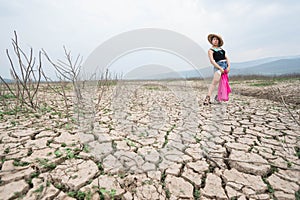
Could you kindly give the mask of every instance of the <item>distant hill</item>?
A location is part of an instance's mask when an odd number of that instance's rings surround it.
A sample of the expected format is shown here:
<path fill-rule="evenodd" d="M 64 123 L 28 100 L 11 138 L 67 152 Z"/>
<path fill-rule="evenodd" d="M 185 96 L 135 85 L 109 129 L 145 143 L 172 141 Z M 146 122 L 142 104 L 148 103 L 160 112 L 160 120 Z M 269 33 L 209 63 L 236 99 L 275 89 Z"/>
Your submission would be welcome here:
<path fill-rule="evenodd" d="M 5 78 L 2 79 L 7 83 L 10 83 L 15 82 L 13 80 Z M 0 78 L 0 83 L 2 83 L 2 80 Z"/>
<path fill-rule="evenodd" d="M 271 57 L 259 59 L 254 60 L 250 61 L 242 62 L 231 63 L 231 66 L 236 69 L 239 69 L 251 67 L 255 66 L 260 65 L 271 62 L 284 59 L 296 59 L 300 58 L 300 55 L 295 55 L 297 56 L 285 56 L 275 57 Z"/>
<path fill-rule="evenodd" d="M 250 75 L 248 74 L 263 75 L 270 76 L 275 75 L 292 74 L 296 73 L 300 74 L 300 58 L 295 58 L 297 59 L 282 59 L 254 66 L 251 67 L 241 68 L 240 69 L 232 67 L 231 74 L 234 75 Z"/>
<path fill-rule="evenodd" d="M 291 56 L 287 57 L 267 58 L 262 59 L 244 62 L 236 63 L 231 63 L 231 68 L 230 75 L 260 75 L 271 76 L 275 75 L 294 74 L 300 74 L 300 56 Z M 183 77 L 186 78 L 194 78 L 200 76 L 204 78 L 213 76 L 213 71 L 212 66 L 208 66 L 199 70 L 193 70 L 177 72 Z"/>

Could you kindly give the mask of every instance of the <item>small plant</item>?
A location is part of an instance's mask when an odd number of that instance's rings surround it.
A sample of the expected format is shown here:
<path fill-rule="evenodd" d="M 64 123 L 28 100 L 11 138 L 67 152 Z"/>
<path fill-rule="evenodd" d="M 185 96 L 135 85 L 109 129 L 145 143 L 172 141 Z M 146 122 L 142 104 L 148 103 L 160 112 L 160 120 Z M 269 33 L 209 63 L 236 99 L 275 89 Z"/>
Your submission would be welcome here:
<path fill-rule="evenodd" d="M 78 178 L 78 175 L 75 175 L 71 176 L 72 179 L 74 179 Z"/>
<path fill-rule="evenodd" d="M 89 148 L 90 147 L 86 144 L 83 145 L 83 150 L 85 153 L 89 153 L 90 152 Z"/>
<path fill-rule="evenodd" d="M 39 164 L 46 168 L 51 170 L 55 168 L 56 168 L 56 164 L 51 162 L 49 164 L 49 160 L 44 158 L 39 158 L 35 159 L 39 162 Z"/>
<path fill-rule="evenodd" d="M 112 143 L 112 147 L 115 151 L 117 148 L 117 144 L 113 139 Z"/>
<path fill-rule="evenodd" d="M 194 191 L 194 197 L 196 200 L 200 199 L 200 190 L 196 189 Z"/>
<path fill-rule="evenodd" d="M 8 154 L 10 152 L 10 148 L 8 146 L 4 151 L 5 154 Z"/>
<path fill-rule="evenodd" d="M 91 200 L 92 198 L 92 193 L 89 189 L 85 197 L 86 199 L 87 200 Z"/>
<path fill-rule="evenodd" d="M 33 152 L 32 148 L 30 148 L 27 153 L 27 156 L 30 156 Z"/>
<path fill-rule="evenodd" d="M 86 193 L 81 191 L 71 191 L 67 193 L 68 195 L 69 196 L 75 198 L 79 200 L 84 200 L 86 196 Z"/>
<path fill-rule="evenodd" d="M 71 130 L 72 129 L 72 125 L 68 123 L 66 124 L 65 125 L 65 129 L 67 130 Z"/>
<path fill-rule="evenodd" d="M 253 143 L 254 146 L 258 146 L 257 142 L 255 140 Z"/>
<path fill-rule="evenodd" d="M 195 139 L 197 143 L 200 143 L 201 141 L 201 139 L 196 136 L 194 136 Z"/>
<path fill-rule="evenodd" d="M 274 189 L 273 188 L 266 178 L 262 178 L 264 183 L 266 184 L 269 192 L 273 197 L 274 191 Z"/>
<path fill-rule="evenodd" d="M 33 172 L 32 174 L 31 172 L 29 179 L 25 181 L 31 186 L 32 187 L 33 187 L 32 180 L 33 178 L 37 178 L 39 176 L 39 172 Z"/>
<path fill-rule="evenodd" d="M 97 165 L 99 170 L 102 171 L 104 170 L 101 162 L 98 162 Z"/>
<path fill-rule="evenodd" d="M 20 192 L 14 192 L 14 197 L 11 199 L 22 199 L 24 196 L 25 195 Z"/>
<path fill-rule="evenodd" d="M 255 146 L 251 145 L 250 146 L 248 150 L 249 153 L 252 152 L 252 151 L 254 147 Z"/>
<path fill-rule="evenodd" d="M 142 182 L 142 185 L 152 185 L 153 183 L 153 181 L 151 180 L 146 180 Z"/>
<path fill-rule="evenodd" d="M 107 188 L 101 188 L 99 189 L 100 195 L 103 199 L 107 193 L 108 194 L 111 200 L 114 200 L 116 194 L 116 190 L 115 189 L 107 190 L 105 189 Z"/>
<path fill-rule="evenodd" d="M 119 177 L 122 179 L 123 179 L 127 176 L 126 175 L 125 173 L 119 173 L 118 176 Z"/>
<path fill-rule="evenodd" d="M 129 145 L 131 147 L 136 147 L 136 144 L 132 141 L 131 140 L 126 138 L 125 140 L 128 146 Z"/>
<path fill-rule="evenodd" d="M 295 198 L 296 200 L 300 200 L 300 190 L 299 190 L 295 192 Z"/>
<path fill-rule="evenodd" d="M 53 144 L 53 142 L 52 138 L 51 140 L 47 140 L 46 146 L 47 145 L 49 148 L 52 142 Z"/>
<path fill-rule="evenodd" d="M 111 189 L 109 193 L 109 195 L 113 200 L 116 194 L 116 190 L 115 189 Z"/>
<path fill-rule="evenodd" d="M 275 149 L 272 149 L 272 154 L 274 157 L 276 152 Z"/>
<path fill-rule="evenodd" d="M 40 193 L 44 190 L 44 186 L 43 185 L 40 185 L 40 187 L 32 192 L 36 193 Z"/>
<path fill-rule="evenodd" d="M 63 190 L 65 188 L 64 185 L 63 185 L 60 183 L 54 183 L 54 187 L 60 190 Z"/>
<path fill-rule="evenodd" d="M 45 104 L 42 106 L 40 106 L 40 111 L 43 113 L 48 113 L 52 111 L 52 107 L 48 106 L 47 103 L 43 103 Z"/>
<path fill-rule="evenodd" d="M 30 178 L 37 178 L 39 176 L 39 172 L 33 172 L 30 176 Z"/>
<path fill-rule="evenodd" d="M 62 143 L 61 146 L 62 147 L 66 147 L 67 146 L 66 143 Z"/>
<path fill-rule="evenodd" d="M 165 189 L 167 199 L 170 199 L 171 195 L 170 191 L 168 190 L 170 189 Z"/>
<path fill-rule="evenodd" d="M 67 159 L 71 159 L 75 158 L 75 154 L 74 153 L 70 148 L 66 148 L 66 157 Z"/>
<path fill-rule="evenodd" d="M 14 99 L 16 98 L 16 96 L 10 93 L 8 94 L 6 94 L 0 95 L 0 100 Z"/>
<path fill-rule="evenodd" d="M 15 126 L 19 123 L 16 121 L 12 121 L 10 122 L 12 126 Z"/>
<path fill-rule="evenodd" d="M 276 173 L 274 172 L 278 172 L 278 168 L 275 166 L 271 165 L 271 174 Z"/>
<path fill-rule="evenodd" d="M 299 160 L 300 158 L 300 147 L 296 147 L 298 146 L 294 147 L 294 148 L 296 152 L 295 154 L 298 158 Z"/>
<path fill-rule="evenodd" d="M 73 198 L 76 196 L 76 192 L 75 191 L 71 191 L 66 194 L 70 197 L 74 197 Z"/>
<path fill-rule="evenodd" d="M 19 159 L 15 159 L 13 163 L 14 166 L 27 166 L 31 163 L 20 161 Z"/>
<path fill-rule="evenodd" d="M 59 149 L 54 152 L 54 153 L 56 157 L 61 157 L 62 155 L 62 153 Z"/>
<path fill-rule="evenodd" d="M 287 162 L 287 167 L 290 168 L 292 167 L 292 162 L 288 161 Z"/>

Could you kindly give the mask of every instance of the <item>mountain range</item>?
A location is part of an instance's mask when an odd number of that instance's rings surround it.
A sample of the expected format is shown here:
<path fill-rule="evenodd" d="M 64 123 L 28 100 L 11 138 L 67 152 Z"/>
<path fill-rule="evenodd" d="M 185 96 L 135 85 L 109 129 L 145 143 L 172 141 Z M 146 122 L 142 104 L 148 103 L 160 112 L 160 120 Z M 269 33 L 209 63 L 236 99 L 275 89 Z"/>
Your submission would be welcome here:
<path fill-rule="evenodd" d="M 230 70 L 230 76 L 241 75 L 255 75 L 272 76 L 276 76 L 290 74 L 300 74 L 300 55 L 295 56 L 275 57 L 259 59 L 251 61 L 243 62 L 232 62 Z M 176 72 L 176 74 L 169 73 L 168 75 L 164 74 L 163 77 L 169 76 L 170 77 L 178 77 L 178 73 L 184 78 L 196 78 L 200 76 L 204 78 L 210 77 L 213 75 L 213 71 L 212 66 L 208 66 L 210 67 L 205 67 L 198 70 L 193 70 Z"/>

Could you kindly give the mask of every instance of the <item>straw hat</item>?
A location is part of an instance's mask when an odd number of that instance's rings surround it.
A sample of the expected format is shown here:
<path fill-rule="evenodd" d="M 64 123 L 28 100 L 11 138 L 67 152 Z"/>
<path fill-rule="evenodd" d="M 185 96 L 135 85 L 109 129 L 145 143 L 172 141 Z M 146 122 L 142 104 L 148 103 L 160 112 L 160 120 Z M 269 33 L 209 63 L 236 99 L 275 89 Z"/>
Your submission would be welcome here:
<path fill-rule="evenodd" d="M 213 37 L 217 37 L 219 41 L 219 47 L 223 46 L 224 43 L 222 37 L 220 35 L 214 34 L 209 34 L 208 36 L 208 40 L 212 45 L 212 41 Z"/>

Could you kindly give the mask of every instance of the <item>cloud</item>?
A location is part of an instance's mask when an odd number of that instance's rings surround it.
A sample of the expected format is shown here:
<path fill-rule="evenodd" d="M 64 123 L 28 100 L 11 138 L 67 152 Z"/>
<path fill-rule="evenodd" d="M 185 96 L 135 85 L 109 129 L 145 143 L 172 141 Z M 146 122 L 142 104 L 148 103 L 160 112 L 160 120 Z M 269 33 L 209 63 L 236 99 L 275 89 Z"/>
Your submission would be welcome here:
<path fill-rule="evenodd" d="M 5 49 L 11 49 L 10 39 L 13 35 L 13 30 L 17 30 L 21 42 L 25 49 L 31 46 L 37 51 L 43 47 L 54 59 L 63 57 L 62 45 L 66 45 L 75 54 L 80 53 L 85 58 L 99 45 L 104 41 L 115 35 L 134 29 L 148 27 L 163 28 L 176 31 L 189 37 L 201 45 L 204 49 L 208 49 L 210 46 L 206 39 L 207 35 L 212 32 L 220 33 L 225 41 L 224 47 L 229 54 L 232 61 L 244 61 L 264 57 L 300 54 L 300 50 L 290 47 L 300 43 L 300 39 L 294 35 L 300 31 L 297 19 L 300 8 L 300 2 L 295 0 L 278 1 L 256 0 L 245 0 L 237 1 L 233 0 L 223 1 L 197 0 L 121 0 L 101 1 L 95 0 L 67 0 L 63 1 L 55 0 L 48 0 L 40 1 L 36 0 L 20 1 L 14 0 L 10 1 L 0 0 L 0 21 L 1 25 L 0 38 L 0 74 L 8 75 L 8 61 L 5 54 Z"/>

